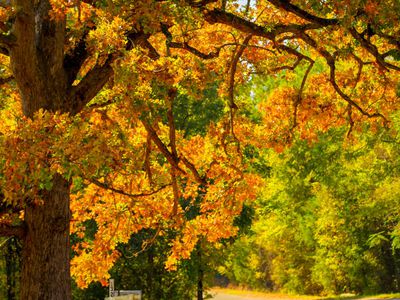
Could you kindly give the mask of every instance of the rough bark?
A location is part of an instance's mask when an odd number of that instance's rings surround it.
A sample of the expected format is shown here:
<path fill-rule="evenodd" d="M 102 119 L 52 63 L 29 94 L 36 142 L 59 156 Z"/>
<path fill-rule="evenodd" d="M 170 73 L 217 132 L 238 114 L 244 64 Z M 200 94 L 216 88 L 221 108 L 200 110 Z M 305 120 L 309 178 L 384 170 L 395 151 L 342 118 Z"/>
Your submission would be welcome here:
<path fill-rule="evenodd" d="M 52 19 L 49 15 L 51 8 L 49 1 L 15 0 L 16 14 L 12 32 L 18 42 L 9 49 L 11 65 L 14 77 L 20 91 L 24 115 L 31 118 L 40 109 L 52 111 L 70 112 L 72 105 L 68 96 L 68 76 L 64 66 L 65 21 Z M 51 191 L 42 191 L 40 198 L 44 203 L 27 202 L 25 210 L 25 234 L 22 239 L 22 264 L 20 288 L 20 299 L 27 300 L 71 300 L 69 250 L 69 224 L 70 220 L 69 197 L 69 183 L 58 173 L 53 179 L 53 185 Z"/>
<path fill-rule="evenodd" d="M 31 117 L 40 109 L 44 109 L 52 111 L 57 111 L 68 112 L 70 105 L 67 95 L 67 75 L 64 68 L 64 55 L 65 21 L 52 20 L 48 13 L 51 9 L 50 3 L 45 0 L 39 1 L 17 0 L 15 4 L 18 9 L 16 15 L 14 24 L 12 29 L 12 33 L 16 38 L 17 42 L 10 50 L 10 59 L 12 70 L 22 98 L 23 111 L 26 116 Z"/>
<path fill-rule="evenodd" d="M 69 183 L 60 175 L 56 175 L 53 181 L 53 186 L 51 190 L 43 193 L 42 197 L 44 201 L 43 205 L 31 206 L 25 210 L 26 234 L 23 242 L 22 257 L 21 290 L 21 299 L 26 300 L 66 300 L 71 299 L 70 274 L 69 251 L 70 253 L 69 238 L 69 223 L 70 219 L 69 198 Z"/>

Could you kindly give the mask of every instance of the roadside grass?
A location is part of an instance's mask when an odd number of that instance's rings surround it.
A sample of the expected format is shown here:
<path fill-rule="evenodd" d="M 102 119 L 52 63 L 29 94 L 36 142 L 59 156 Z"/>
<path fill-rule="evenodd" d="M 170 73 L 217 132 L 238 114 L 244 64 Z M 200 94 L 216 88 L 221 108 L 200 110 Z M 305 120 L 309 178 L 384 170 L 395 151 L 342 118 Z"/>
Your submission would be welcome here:
<path fill-rule="evenodd" d="M 366 300 L 395 299 L 400 300 L 400 293 L 392 294 L 366 295 L 342 294 L 343 295 L 328 296 L 324 297 L 318 296 L 296 295 L 285 294 L 281 293 L 273 293 L 253 291 L 239 289 L 221 288 L 212 288 L 210 293 L 221 293 L 225 294 L 246 296 L 250 297 L 254 297 L 255 299 L 259 298 L 278 299 L 276 300 L 283 299 L 288 300 L 292 299 L 311 300 L 351 300 L 355 299 Z"/>

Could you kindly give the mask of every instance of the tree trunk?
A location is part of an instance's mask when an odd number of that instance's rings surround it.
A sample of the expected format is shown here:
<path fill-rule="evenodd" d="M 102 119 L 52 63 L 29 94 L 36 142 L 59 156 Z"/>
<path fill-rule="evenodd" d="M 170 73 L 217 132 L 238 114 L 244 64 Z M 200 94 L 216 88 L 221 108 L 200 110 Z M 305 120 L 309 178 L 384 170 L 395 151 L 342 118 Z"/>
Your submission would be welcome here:
<path fill-rule="evenodd" d="M 45 202 L 41 205 L 27 207 L 25 211 L 26 235 L 23 242 L 22 259 L 21 288 L 21 300 L 66 300 L 71 299 L 70 278 L 70 267 L 69 254 L 70 250 L 69 239 L 70 216 L 69 201 L 69 183 L 62 176 L 57 174 L 53 179 L 53 186 L 51 190 L 43 193 L 42 197 Z"/>
<path fill-rule="evenodd" d="M 199 272 L 199 276 L 197 286 L 197 300 L 203 300 L 203 272 L 200 268 Z"/>
<path fill-rule="evenodd" d="M 197 300 L 203 300 L 203 287 L 204 273 L 202 263 L 202 250 L 201 243 L 200 241 L 197 245 L 197 254 L 198 262 L 197 260 L 198 265 L 198 269 L 197 294 Z"/>
<path fill-rule="evenodd" d="M 58 19 L 50 16 L 51 5 L 49 0 L 14 0 L 13 5 L 16 12 L 11 32 L 16 38 L 16 43 L 10 49 L 10 59 L 14 77 L 20 91 L 24 115 L 30 118 L 40 109 L 51 111 L 70 112 L 72 104 L 67 101 L 68 95 L 67 73 L 64 67 L 64 44 L 66 37 L 66 19 Z M 26 233 L 23 239 L 21 280 L 20 287 L 20 299 L 25 300 L 71 300 L 70 281 L 69 241 L 70 215 L 69 203 L 70 183 L 57 173 L 53 178 L 51 191 L 42 191 L 37 197 L 43 203 L 35 203 L 31 200 L 26 204 L 24 220 L 26 227 Z"/>
<path fill-rule="evenodd" d="M 7 300 L 16 300 L 18 295 L 18 286 L 20 271 L 20 256 L 21 254 L 19 241 L 15 237 L 11 237 L 7 242 L 6 259 L 6 271 L 7 293 Z"/>
<path fill-rule="evenodd" d="M 10 58 L 10 65 L 21 96 L 23 112 L 26 117 L 33 118 L 36 112 L 41 109 L 51 112 L 69 113 L 75 115 L 101 90 L 113 73 L 111 65 L 113 60 L 111 56 L 104 64 L 96 64 L 80 81 L 78 85 L 73 84 L 87 56 L 86 46 L 84 38 L 68 53 L 64 53 L 67 39 L 66 18 L 60 17 L 54 17 L 50 0 L 13 0 L 13 24 L 10 33 L 13 41 L 6 44 Z M 43 203 L 26 203 L 24 220 L 26 224 L 26 233 L 22 239 L 23 245 L 22 253 L 21 288 L 20 296 L 22 300 L 71 300 L 70 282 L 69 241 L 69 227 L 70 215 L 69 202 L 70 184 L 59 173 L 53 177 L 53 185 L 51 191 L 43 191 L 38 197 Z"/>

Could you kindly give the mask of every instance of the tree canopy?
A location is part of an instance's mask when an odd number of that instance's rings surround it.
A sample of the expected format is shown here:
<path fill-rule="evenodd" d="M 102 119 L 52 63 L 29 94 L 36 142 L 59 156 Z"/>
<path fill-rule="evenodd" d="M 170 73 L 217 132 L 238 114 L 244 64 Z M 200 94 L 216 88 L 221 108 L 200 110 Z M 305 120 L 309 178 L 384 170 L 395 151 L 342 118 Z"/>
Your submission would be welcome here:
<path fill-rule="evenodd" d="M 391 126 L 392 113 L 398 109 L 400 58 L 400 4 L 397 0 L 317 1 L 262 0 L 242 2 L 222 0 L 147 0 L 143 1 L 103 0 L 62 1 L 57 0 L 15 0 L 0 2 L 0 48 L 1 102 L 0 147 L 1 235 L 19 237 L 22 241 L 21 299 L 70 299 L 69 274 L 69 232 L 74 234 L 72 274 L 81 287 L 95 280 L 107 280 L 107 272 L 118 257 L 117 244 L 128 242 L 131 235 L 145 228 L 155 229 L 155 236 L 164 235 L 167 229 L 177 230 L 165 265 L 172 270 L 181 258 L 188 258 L 200 239 L 216 242 L 235 234 L 234 218 L 242 211 L 243 204 L 256 198 L 257 188 L 264 183 L 251 149 L 271 147 L 279 151 L 292 142 L 296 131 L 304 139 L 315 140 L 319 131 L 347 124 L 349 135 L 367 121 L 372 127 Z M 96 232 L 89 238 L 88 222 L 96 222 Z M 237 97 L 238 86 L 248 91 L 247 97 Z M 258 81 L 266 84 L 261 88 L 253 89 L 251 84 Z M 271 78 L 277 78 L 287 83 L 277 85 Z"/>

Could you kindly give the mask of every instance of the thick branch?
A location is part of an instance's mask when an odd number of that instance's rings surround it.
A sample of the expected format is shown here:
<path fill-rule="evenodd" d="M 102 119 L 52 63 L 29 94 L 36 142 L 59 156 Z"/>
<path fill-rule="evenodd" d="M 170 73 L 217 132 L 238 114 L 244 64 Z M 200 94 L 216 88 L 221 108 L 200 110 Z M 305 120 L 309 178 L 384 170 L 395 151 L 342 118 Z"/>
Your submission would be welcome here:
<path fill-rule="evenodd" d="M 281 45 L 280 45 L 276 48 L 286 51 L 286 52 L 295 56 L 299 59 L 302 60 L 306 60 L 310 62 L 311 63 L 314 61 L 309 57 L 305 55 L 290 47 L 283 44 Z"/>
<path fill-rule="evenodd" d="M 227 25 L 232 27 L 244 33 L 251 34 L 257 36 L 264 37 L 273 41 L 277 35 L 290 32 L 295 33 L 300 31 L 304 31 L 309 30 L 322 28 L 327 26 L 316 23 L 310 23 L 302 25 L 297 24 L 281 25 L 275 25 L 270 28 L 256 24 L 238 16 L 234 14 L 218 9 L 213 9 L 204 13 L 205 20 L 211 24 L 218 23 Z"/>
<path fill-rule="evenodd" d="M 219 23 L 231 26 L 235 28 L 244 33 L 251 34 L 264 37 L 273 41 L 276 35 L 268 31 L 265 27 L 261 26 L 237 16 L 234 14 L 218 9 L 215 9 L 210 11 L 206 11 L 205 15 L 205 19 L 209 24 Z"/>
<path fill-rule="evenodd" d="M 395 45 L 400 51 L 400 39 L 390 35 L 382 33 L 383 32 L 375 32 L 377 35 L 381 37 L 386 39 L 390 44 Z"/>
<path fill-rule="evenodd" d="M 177 42 L 173 42 L 173 37 L 169 30 L 170 25 L 169 27 L 166 23 L 161 23 L 161 29 L 166 38 L 167 55 L 169 56 L 170 54 L 170 48 L 184 49 L 199 57 L 203 59 L 210 59 L 218 57 L 221 47 L 217 48 L 216 51 L 206 54 L 193 47 L 189 45 L 186 41 L 182 43 Z"/>
<path fill-rule="evenodd" d="M 308 77 L 314 65 L 315 61 L 309 57 L 288 46 L 284 45 L 279 45 L 278 48 L 283 50 L 290 54 L 291 54 L 297 57 L 297 59 L 293 66 L 286 66 L 286 69 L 294 70 L 300 63 L 303 59 L 309 62 L 309 65 L 303 77 L 298 93 L 297 97 L 294 101 L 293 106 L 294 106 L 293 115 L 293 123 L 290 130 L 292 133 L 293 129 L 299 124 L 297 122 L 298 108 L 302 100 L 302 96 L 305 85 Z M 279 68 L 276 69 L 282 69 L 283 67 Z"/>
<path fill-rule="evenodd" d="M 76 78 L 78 73 L 87 57 L 88 57 L 88 53 L 86 47 L 86 41 L 85 41 L 88 32 L 86 32 L 82 37 L 75 47 L 71 52 L 71 53 L 65 55 L 63 64 L 66 71 L 68 77 L 67 81 L 68 85 L 72 85 Z"/>
<path fill-rule="evenodd" d="M 354 121 L 352 117 L 352 105 L 349 104 L 347 108 L 348 120 L 349 124 L 349 128 L 347 133 L 347 137 L 350 137 L 352 131 L 354 126 Z"/>
<path fill-rule="evenodd" d="M 172 48 L 183 49 L 195 55 L 200 58 L 207 60 L 208 59 L 212 59 L 218 57 L 222 49 L 226 47 L 233 46 L 239 47 L 240 46 L 244 45 L 243 43 L 239 43 L 235 42 L 231 43 L 226 43 L 216 47 L 215 51 L 210 52 L 208 53 L 204 53 L 186 43 L 171 42 L 169 45 Z M 247 48 L 254 48 L 270 52 L 270 53 L 274 54 L 276 53 L 272 50 L 267 48 L 259 45 L 246 45 Z"/>
<path fill-rule="evenodd" d="M 109 56 L 109 57 L 104 64 L 96 64 L 86 75 L 79 83 L 77 86 L 73 86 L 70 95 L 70 100 L 72 104 L 71 112 L 73 115 L 79 113 L 87 103 L 88 103 L 95 97 L 108 81 L 113 74 L 113 70 L 111 66 L 113 60 L 113 56 Z"/>
<path fill-rule="evenodd" d="M 237 148 L 239 154 L 240 152 L 240 144 L 239 140 L 236 136 L 234 130 L 234 119 L 235 113 L 238 108 L 235 102 L 234 101 L 234 95 L 235 77 L 237 66 L 238 63 L 246 48 L 252 37 L 251 33 L 244 39 L 243 44 L 242 44 L 234 55 L 231 64 L 230 69 L 229 92 L 229 96 L 228 94 L 229 99 L 230 119 L 230 131 L 232 136 L 237 143 Z"/>
<path fill-rule="evenodd" d="M 285 65 L 278 67 L 272 69 L 273 72 L 278 72 L 284 70 L 292 70 L 292 71 L 296 69 L 296 68 L 300 63 L 302 60 L 302 58 L 297 57 L 297 58 L 293 65 Z"/>
<path fill-rule="evenodd" d="M 277 7 L 285 10 L 292 13 L 301 18 L 310 22 L 319 24 L 325 26 L 337 25 L 340 21 L 337 19 L 328 19 L 315 16 L 302 9 L 295 5 L 294 5 L 287 0 L 267 0 L 271 3 Z"/>
<path fill-rule="evenodd" d="M 111 65 L 120 54 L 119 53 L 109 54 L 107 60 L 103 63 L 97 63 L 85 76 L 78 84 L 77 86 L 72 86 L 72 88 L 69 96 L 69 100 L 72 105 L 71 113 L 76 114 L 80 112 L 86 104 L 88 104 L 101 90 L 113 75 L 113 69 Z M 81 44 L 76 47 L 73 54 L 65 57 L 64 63 L 64 67 L 66 66 L 69 71 L 68 75 L 70 85 L 74 79 L 75 80 L 76 75 L 87 56 L 83 38 L 80 42 Z M 154 60 L 158 59 L 159 55 L 152 45 L 146 39 L 150 36 L 141 32 L 131 32 L 127 34 L 128 41 L 126 46 L 126 50 L 131 50 L 136 45 L 137 45 L 149 50 L 148 56 Z M 77 62 L 71 61 L 77 57 Z"/>
<path fill-rule="evenodd" d="M 298 101 L 300 104 L 301 100 L 303 91 L 309 74 L 310 74 L 312 68 L 313 68 L 315 61 L 311 60 L 311 61 L 303 77 L 299 91 L 298 98 L 297 102 Z"/>
<path fill-rule="evenodd" d="M 362 73 L 363 68 L 365 63 L 363 62 L 361 58 L 359 58 L 356 54 L 352 53 L 352 56 L 356 61 L 358 65 L 358 69 L 354 82 L 353 89 L 355 89 L 360 80 Z"/>
<path fill-rule="evenodd" d="M 6 56 L 9 56 L 9 50 L 5 47 L 1 47 L 0 45 L 0 54 L 2 54 Z"/>

